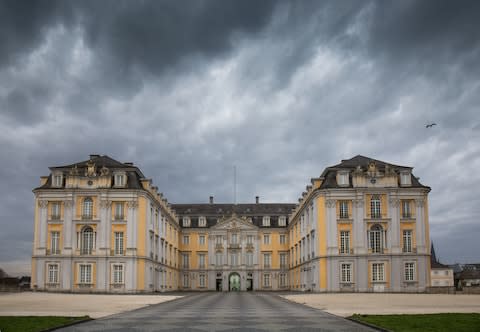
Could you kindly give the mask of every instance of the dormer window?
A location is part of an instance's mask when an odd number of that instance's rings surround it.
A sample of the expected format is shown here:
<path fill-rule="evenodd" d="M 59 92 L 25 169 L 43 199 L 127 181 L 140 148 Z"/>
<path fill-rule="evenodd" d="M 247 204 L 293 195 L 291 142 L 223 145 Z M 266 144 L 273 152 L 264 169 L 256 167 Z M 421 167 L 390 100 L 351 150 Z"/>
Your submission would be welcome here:
<path fill-rule="evenodd" d="M 182 221 L 183 225 L 183 227 L 190 227 L 191 223 L 191 221 L 189 217 L 183 217 Z"/>
<path fill-rule="evenodd" d="M 198 226 L 201 227 L 206 227 L 206 218 L 204 216 L 200 216 L 202 217 L 199 217 Z"/>
<path fill-rule="evenodd" d="M 280 216 L 279 218 L 278 225 L 282 227 L 286 226 L 286 216 Z"/>
<path fill-rule="evenodd" d="M 267 227 L 271 226 L 270 225 L 270 216 L 264 216 L 262 220 L 262 226 Z"/>
<path fill-rule="evenodd" d="M 347 171 L 338 171 L 337 174 L 337 184 L 340 186 L 349 186 L 349 172 Z"/>
<path fill-rule="evenodd" d="M 52 176 L 52 183 L 53 187 L 62 187 L 63 185 L 63 174 L 61 173 L 54 173 Z"/>
<path fill-rule="evenodd" d="M 126 174 L 124 173 L 118 173 L 114 174 L 114 186 L 117 187 L 124 187 L 126 183 Z"/>
<path fill-rule="evenodd" d="M 411 173 L 408 171 L 402 171 L 400 174 L 400 185 L 403 186 L 411 186 Z"/>

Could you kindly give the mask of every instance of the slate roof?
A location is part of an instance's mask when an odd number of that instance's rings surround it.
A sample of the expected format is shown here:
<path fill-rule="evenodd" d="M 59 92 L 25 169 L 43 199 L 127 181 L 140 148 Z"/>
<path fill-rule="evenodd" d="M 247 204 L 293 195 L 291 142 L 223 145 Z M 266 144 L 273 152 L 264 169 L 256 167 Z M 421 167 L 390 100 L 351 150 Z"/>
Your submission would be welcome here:
<path fill-rule="evenodd" d="M 181 225 L 183 228 L 182 217 L 186 216 L 190 217 L 191 223 L 191 227 L 186 228 L 194 228 L 198 227 L 198 220 L 201 215 L 207 218 L 207 227 L 214 226 L 219 218 L 229 217 L 235 214 L 241 217 L 245 216 L 252 219 L 253 224 L 261 228 L 266 228 L 262 224 L 263 216 L 270 216 L 270 228 L 275 227 L 285 227 L 283 226 L 278 226 L 278 222 L 279 216 L 285 216 L 287 219 L 287 226 L 288 224 L 288 216 L 295 207 L 295 204 L 285 203 L 268 203 L 246 204 L 222 204 L 211 203 L 207 204 L 172 204 L 172 208 L 179 216 Z"/>
<path fill-rule="evenodd" d="M 397 172 L 404 170 L 412 170 L 412 167 L 396 165 L 364 156 L 358 155 L 348 160 L 342 160 L 341 163 L 328 167 L 324 170 L 320 177 L 324 179 L 323 180 L 320 189 L 333 188 L 340 188 L 336 181 L 336 171 L 341 170 L 348 170 L 353 171 L 359 166 L 365 171 L 366 171 L 370 162 L 375 162 L 377 168 L 380 172 L 384 172 L 386 167 L 387 166 Z M 420 183 L 418 179 L 412 174 L 411 180 L 412 184 L 408 187 L 414 187 L 430 189 L 431 188 Z M 353 187 L 351 179 L 351 174 L 350 177 L 350 187 Z"/>
<path fill-rule="evenodd" d="M 69 165 L 49 167 L 49 169 L 53 171 L 61 171 L 64 175 L 68 175 L 71 170 L 76 167 L 80 175 L 84 174 L 87 167 L 87 163 L 91 161 L 95 163 L 97 174 L 100 174 L 100 171 L 104 166 L 110 170 L 110 175 L 113 176 L 112 171 L 120 170 L 125 172 L 127 176 L 127 186 L 119 189 L 143 189 L 140 181 L 144 176 L 140 169 L 132 164 L 122 163 L 106 155 L 91 155 L 90 159 Z M 45 184 L 33 190 L 42 189 L 62 189 L 64 188 L 52 187 L 52 175 L 50 174 Z"/>

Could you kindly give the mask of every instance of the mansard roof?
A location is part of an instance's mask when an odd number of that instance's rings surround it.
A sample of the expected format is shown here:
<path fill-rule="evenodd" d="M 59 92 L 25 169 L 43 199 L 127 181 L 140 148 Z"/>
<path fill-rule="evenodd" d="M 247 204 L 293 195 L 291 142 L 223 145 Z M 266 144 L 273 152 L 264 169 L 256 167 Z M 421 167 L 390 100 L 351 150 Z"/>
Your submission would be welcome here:
<path fill-rule="evenodd" d="M 358 155 L 350 159 L 343 160 L 338 164 L 325 168 L 320 177 L 323 179 L 320 189 L 333 188 L 340 188 L 336 181 L 336 172 L 340 170 L 345 170 L 354 171 L 359 167 L 364 171 L 368 169 L 368 165 L 372 162 L 374 162 L 377 169 L 381 172 L 385 172 L 386 168 L 388 168 L 398 173 L 401 171 L 411 171 L 413 167 L 391 164 L 383 161 L 360 155 Z M 418 179 L 412 174 L 410 187 L 430 189 L 430 187 L 421 184 Z M 350 181 L 350 187 L 352 187 L 352 181 Z"/>
<path fill-rule="evenodd" d="M 208 203 L 206 204 L 172 204 L 172 208 L 180 218 L 186 216 L 190 217 L 191 223 L 190 228 L 198 227 L 198 220 L 200 216 L 206 217 L 207 223 L 207 227 L 211 227 L 217 224 L 219 219 L 236 215 L 242 217 L 244 216 L 252 219 L 252 224 L 262 228 L 267 226 L 262 225 L 263 216 L 270 216 L 270 227 L 285 227 L 278 225 L 278 220 L 280 216 L 285 216 L 287 219 L 287 226 L 288 224 L 288 216 L 295 207 L 295 204 L 287 203 L 263 203 L 241 204 L 226 204 Z M 181 220 L 180 223 L 183 227 Z"/>

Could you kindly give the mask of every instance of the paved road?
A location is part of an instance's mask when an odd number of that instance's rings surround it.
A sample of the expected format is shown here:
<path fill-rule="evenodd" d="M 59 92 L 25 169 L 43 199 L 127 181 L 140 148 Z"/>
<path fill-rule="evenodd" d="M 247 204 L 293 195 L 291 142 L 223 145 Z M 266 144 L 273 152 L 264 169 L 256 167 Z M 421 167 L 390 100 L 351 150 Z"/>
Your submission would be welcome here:
<path fill-rule="evenodd" d="M 149 307 L 107 317 L 58 330 L 63 332 L 84 331 L 298 331 L 372 331 L 372 330 L 352 322 L 306 306 L 288 301 L 274 294 L 273 293 L 202 293 L 188 294 L 184 297 L 177 300 L 149 306 Z"/>

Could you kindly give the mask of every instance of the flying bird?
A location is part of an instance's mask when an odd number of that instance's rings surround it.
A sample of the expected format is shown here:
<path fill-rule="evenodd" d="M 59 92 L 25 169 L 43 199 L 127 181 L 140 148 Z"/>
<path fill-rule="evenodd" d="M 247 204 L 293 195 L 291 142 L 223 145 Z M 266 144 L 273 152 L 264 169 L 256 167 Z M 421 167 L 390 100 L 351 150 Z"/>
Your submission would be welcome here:
<path fill-rule="evenodd" d="M 428 128 L 431 128 L 437 124 L 435 123 L 430 123 L 432 124 L 428 124 L 424 127 Z"/>

